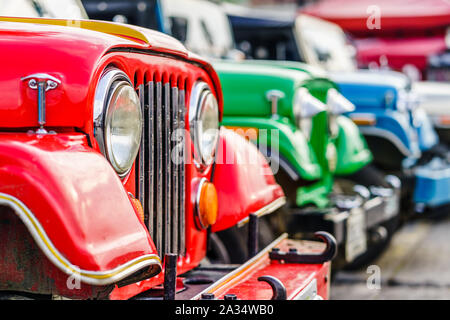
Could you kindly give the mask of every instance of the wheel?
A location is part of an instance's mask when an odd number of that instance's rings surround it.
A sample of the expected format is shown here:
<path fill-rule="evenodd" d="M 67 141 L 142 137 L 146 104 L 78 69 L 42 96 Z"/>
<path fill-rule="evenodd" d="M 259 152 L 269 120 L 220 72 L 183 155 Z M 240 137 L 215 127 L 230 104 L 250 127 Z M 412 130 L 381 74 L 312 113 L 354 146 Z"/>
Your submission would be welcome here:
<path fill-rule="evenodd" d="M 219 255 L 216 253 L 224 249 L 228 258 L 227 262 L 222 263 L 241 264 L 248 260 L 248 250 L 247 246 L 248 232 L 248 226 L 247 224 L 241 227 L 234 226 L 228 229 L 212 234 L 210 238 L 211 242 L 216 242 L 216 244 L 212 245 L 211 249 L 215 250 L 216 257 Z M 275 234 L 270 227 L 266 217 L 258 218 L 258 249 L 261 250 L 272 242 L 275 238 Z M 221 257 L 225 256 L 222 252 Z M 223 246 L 223 249 L 217 249 Z M 218 246 L 217 242 L 221 242 Z"/>
<path fill-rule="evenodd" d="M 231 263 L 230 257 L 227 249 L 217 234 L 213 233 L 209 235 L 208 249 L 207 256 L 210 262 L 214 264 L 227 264 Z"/>

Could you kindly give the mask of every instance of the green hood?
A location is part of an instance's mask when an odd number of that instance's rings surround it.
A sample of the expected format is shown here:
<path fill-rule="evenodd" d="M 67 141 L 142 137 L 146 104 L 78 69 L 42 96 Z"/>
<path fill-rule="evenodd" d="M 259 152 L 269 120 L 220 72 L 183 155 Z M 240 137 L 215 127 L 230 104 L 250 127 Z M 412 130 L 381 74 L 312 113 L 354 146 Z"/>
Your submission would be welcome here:
<path fill-rule="evenodd" d="M 270 66 L 284 69 L 288 69 L 293 70 L 302 71 L 306 73 L 311 77 L 318 78 L 328 78 L 328 73 L 324 69 L 307 64 L 299 62 L 292 61 L 270 60 L 246 60 L 245 63 L 247 64 L 265 66 Z"/>
<path fill-rule="evenodd" d="M 219 75 L 223 91 L 225 108 L 224 109 L 224 116 L 245 116 L 268 117 L 272 115 L 271 108 L 271 104 L 265 95 L 271 90 L 278 90 L 284 93 L 284 97 L 278 101 L 278 114 L 294 121 L 293 107 L 293 100 L 296 89 L 300 87 L 312 79 L 309 73 L 296 70 L 291 70 L 275 66 L 260 64 L 246 61 L 242 62 L 230 62 L 214 62 L 213 66 Z"/>
<path fill-rule="evenodd" d="M 269 130 L 277 129 L 279 133 L 279 145 L 274 146 L 270 140 L 268 142 L 271 147 L 276 147 L 280 155 L 301 178 L 308 180 L 316 180 L 321 178 L 321 170 L 314 153 L 306 138 L 296 125 L 293 110 L 293 99 L 296 91 L 299 87 L 304 86 L 314 80 L 308 73 L 297 70 L 290 70 L 280 67 L 256 63 L 224 61 L 220 61 L 212 63 L 219 76 L 221 83 L 224 99 L 224 110 L 223 125 L 230 127 L 250 127 Z M 265 95 L 271 90 L 283 91 L 284 97 L 278 101 L 278 115 L 272 116 L 271 104 Z"/>

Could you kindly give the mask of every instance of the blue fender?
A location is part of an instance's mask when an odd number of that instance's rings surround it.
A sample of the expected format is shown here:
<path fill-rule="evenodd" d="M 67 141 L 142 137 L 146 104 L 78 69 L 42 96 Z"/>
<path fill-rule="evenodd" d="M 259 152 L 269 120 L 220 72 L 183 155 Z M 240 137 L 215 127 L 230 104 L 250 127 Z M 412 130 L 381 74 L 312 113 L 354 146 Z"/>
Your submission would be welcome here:
<path fill-rule="evenodd" d="M 409 83 L 404 77 L 396 73 L 388 72 L 359 71 L 353 73 L 333 75 L 333 79 L 337 82 L 341 93 L 348 99 L 355 104 L 356 110 L 348 115 L 358 124 L 361 131 L 365 136 L 376 136 L 388 140 L 398 149 L 405 159 L 402 163 L 405 168 L 409 162 L 414 169 L 415 183 L 413 199 L 414 203 L 426 206 L 431 208 L 450 203 L 450 166 L 438 157 L 425 165 L 416 166 L 417 161 L 421 156 L 421 152 L 428 150 L 439 142 L 438 137 L 429 118 L 423 109 L 407 107 L 401 103 L 410 103 L 414 100 L 407 101 L 402 94 L 407 94 Z"/>
<path fill-rule="evenodd" d="M 407 114 L 393 110 L 370 110 L 364 110 L 364 112 L 359 112 L 358 107 L 355 111 L 349 114 L 350 118 L 355 122 L 358 123 L 363 119 L 373 119 L 373 124 L 359 125 L 361 133 L 366 136 L 375 136 L 383 138 L 390 141 L 399 151 L 404 157 L 409 157 L 418 158 L 421 150 L 417 135 L 414 129 L 409 124 L 409 118 Z"/>
<path fill-rule="evenodd" d="M 390 141 L 393 145 L 397 147 L 401 154 L 406 157 L 416 157 L 420 156 L 420 148 L 418 135 L 419 130 L 412 125 L 411 113 L 407 110 L 401 110 L 397 109 L 397 105 L 400 95 L 401 90 L 405 90 L 408 84 L 407 79 L 395 73 L 391 73 L 367 71 L 356 71 L 358 72 L 335 74 L 331 76 L 337 83 L 342 94 L 356 106 L 356 110 L 348 115 L 354 120 L 361 119 L 372 119 L 374 123 L 360 125 L 361 132 L 365 135 L 382 137 Z"/>

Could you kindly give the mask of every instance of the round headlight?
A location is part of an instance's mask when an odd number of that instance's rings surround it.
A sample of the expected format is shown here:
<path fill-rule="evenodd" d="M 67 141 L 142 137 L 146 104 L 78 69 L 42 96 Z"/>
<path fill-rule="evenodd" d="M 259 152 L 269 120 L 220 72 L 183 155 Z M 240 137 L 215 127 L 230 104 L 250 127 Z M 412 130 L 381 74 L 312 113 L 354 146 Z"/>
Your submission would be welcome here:
<path fill-rule="evenodd" d="M 191 95 L 189 112 L 190 130 L 195 149 L 194 156 L 197 165 L 209 166 L 213 161 L 219 135 L 219 110 L 217 100 L 206 83 L 202 82 L 199 82 L 194 85 Z"/>
<path fill-rule="evenodd" d="M 338 115 L 349 112 L 353 112 L 355 109 L 355 105 L 335 89 L 333 88 L 332 88 L 327 91 L 327 104 L 329 108 L 330 113 L 336 115 Z"/>
<path fill-rule="evenodd" d="M 313 96 L 309 92 L 307 88 L 301 87 L 296 92 L 294 96 L 293 106 L 293 110 L 296 121 L 299 128 L 305 135 L 309 139 L 311 135 L 312 125 L 312 117 L 321 112 L 326 110 L 325 104 Z"/>
<path fill-rule="evenodd" d="M 120 177 L 123 177 L 130 171 L 139 150 L 142 133 L 142 116 L 139 98 L 126 74 L 119 70 L 115 69 L 109 69 L 102 77 L 97 88 L 95 100 L 94 113 L 95 136 L 102 152 L 107 158 Z"/>

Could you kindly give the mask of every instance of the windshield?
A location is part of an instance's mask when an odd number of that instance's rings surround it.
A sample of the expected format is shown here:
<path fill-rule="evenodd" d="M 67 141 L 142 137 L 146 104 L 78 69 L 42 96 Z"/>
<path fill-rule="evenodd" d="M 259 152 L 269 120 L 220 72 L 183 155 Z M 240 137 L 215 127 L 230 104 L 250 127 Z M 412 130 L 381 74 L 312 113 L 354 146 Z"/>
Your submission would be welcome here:
<path fill-rule="evenodd" d="M 184 43 L 188 49 L 205 56 L 213 58 L 225 58 L 234 48 L 234 42 L 232 36 L 231 27 L 227 17 L 221 8 L 220 5 L 206 1 L 190 0 L 166 0 L 162 2 L 163 6 L 163 14 L 168 17 L 171 24 L 172 35 Z"/>
<path fill-rule="evenodd" d="M 355 53 L 355 49 L 350 44 L 344 32 L 338 26 L 310 16 L 302 15 L 297 18 L 296 25 L 296 31 L 300 36 L 302 48 L 308 63 L 322 67 L 329 71 L 350 71 L 356 69 L 356 64 L 354 59 Z"/>
<path fill-rule="evenodd" d="M 111 21 L 118 23 L 122 23 L 134 25 L 165 32 L 166 22 L 162 19 L 159 0 L 110 0 L 106 1 L 102 0 L 81 0 L 90 19 L 98 20 Z"/>
<path fill-rule="evenodd" d="M 15 1 L 7 0 L 0 0 L 0 16 L 27 17 L 42 17 L 68 19 L 87 19 L 87 16 L 81 3 L 79 0 L 13 0 Z"/>

